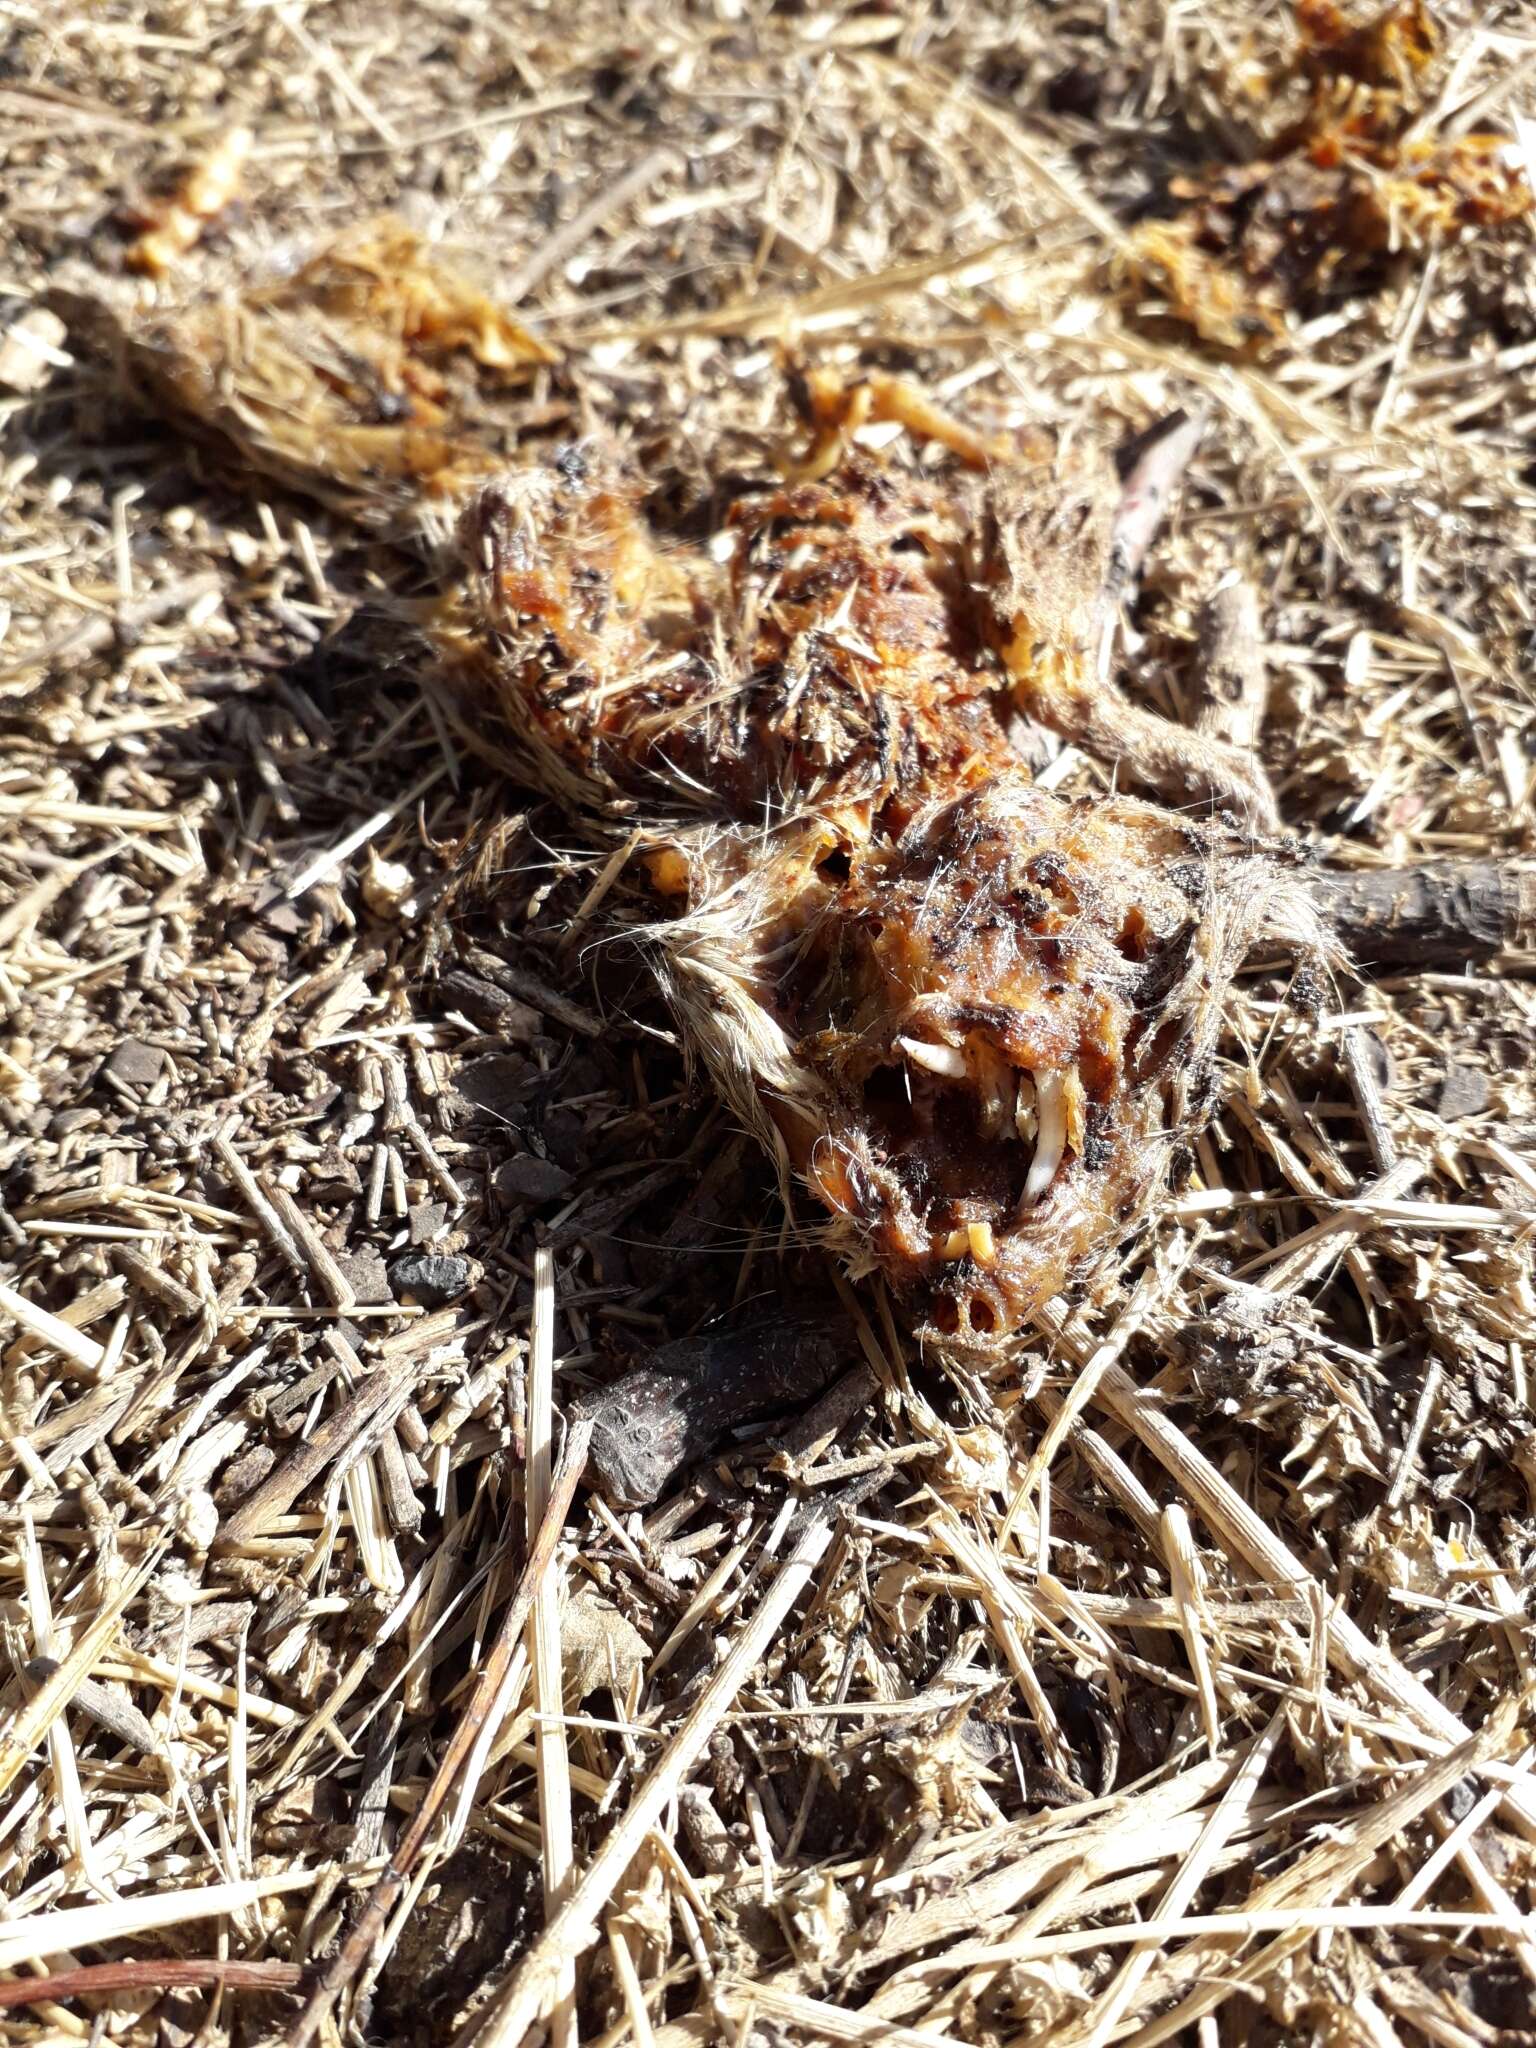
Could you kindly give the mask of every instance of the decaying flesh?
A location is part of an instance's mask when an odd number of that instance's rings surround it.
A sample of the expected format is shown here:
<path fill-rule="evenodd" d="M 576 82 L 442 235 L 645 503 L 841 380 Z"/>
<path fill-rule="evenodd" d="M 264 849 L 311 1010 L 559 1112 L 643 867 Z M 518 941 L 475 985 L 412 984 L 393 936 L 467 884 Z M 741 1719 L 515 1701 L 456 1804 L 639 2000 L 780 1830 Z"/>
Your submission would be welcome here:
<path fill-rule="evenodd" d="M 829 477 L 850 454 L 857 431 L 870 424 L 893 423 L 926 440 L 944 446 L 975 471 L 1018 461 L 1025 451 L 1008 439 L 983 435 L 935 402 L 923 388 L 909 379 L 874 370 L 850 384 L 828 368 L 793 366 L 791 395 L 812 433 L 810 447 L 786 465 L 795 482 L 817 482 Z"/>
<path fill-rule="evenodd" d="M 1206 801 L 1261 795 L 1262 777 L 1224 748 L 1134 708 L 1105 678 L 1099 652 L 1116 491 L 1108 472 L 1072 487 L 1052 468 L 984 481 L 968 499 L 851 458 L 823 482 L 763 487 L 733 504 L 711 549 L 666 550 L 649 528 L 638 488 L 602 452 L 581 448 L 481 499 L 464 522 L 469 588 L 447 636 L 458 661 L 471 660 L 544 781 L 566 801 L 654 823 L 650 875 L 675 913 L 653 926 L 661 973 L 687 1032 L 737 1112 L 831 1213 L 833 1238 L 856 1270 L 881 1269 L 936 1336 L 983 1348 L 1024 1325 L 1089 1255 L 1121 1237 L 1163 1182 L 1173 1145 L 1199 1107 L 1229 979 L 1259 933 L 1320 936 L 1275 868 L 1229 828 L 1122 798 L 1073 803 L 1033 786 L 1007 737 L 1012 712 L 1104 742 L 1132 771 Z"/>
<path fill-rule="evenodd" d="M 978 783 L 1015 761 L 1002 719 L 1007 706 L 1128 766 L 1132 774 L 1181 804 L 1217 802 L 1268 826 L 1273 804 L 1249 757 L 1135 707 L 1111 682 L 1101 655 L 1108 622 L 1101 599 L 1123 540 L 1110 464 L 1019 463 L 959 497 L 852 456 L 828 482 L 772 486 L 734 501 L 711 550 L 664 549 L 645 518 L 640 488 L 605 451 L 586 444 L 481 496 L 463 528 L 474 593 L 471 643 L 489 626 L 495 653 L 494 692 L 537 757 L 541 773 L 576 800 L 599 805 L 620 798 L 758 820 L 859 807 L 869 829 L 890 834 L 931 798 Z"/>
<path fill-rule="evenodd" d="M 398 496 L 418 518 L 420 497 L 461 495 L 501 467 L 504 459 L 481 432 L 480 380 L 516 378 L 553 359 L 553 351 L 442 259 L 400 221 L 387 217 L 340 236 L 289 277 L 234 294 L 212 293 L 180 306 L 115 318 L 103 304 L 60 293 L 66 317 L 113 329 L 108 335 L 131 388 L 202 438 L 212 436 L 251 467 L 355 515 L 378 518 Z"/>
<path fill-rule="evenodd" d="M 1070 802 L 1038 788 L 1016 766 L 922 808 L 898 835 L 862 834 L 818 818 L 759 841 L 757 857 L 741 861 L 732 834 L 700 835 L 691 848 L 695 871 L 719 872 L 723 845 L 737 874 L 656 934 L 669 993 L 733 1103 L 833 1215 L 833 1240 L 857 1270 L 880 1269 L 935 1333 L 980 1344 L 1024 1325 L 1088 1255 L 1123 1236 L 1163 1183 L 1174 1144 L 1204 1101 L 1226 984 L 1259 933 L 1313 936 L 1310 917 L 1263 856 L 1225 844 L 1210 828 L 1127 798 Z"/>
<path fill-rule="evenodd" d="M 1310 310 L 1327 294 L 1359 283 L 1382 258 L 1405 248 L 1420 252 L 1440 240 L 1502 227 L 1530 213 L 1536 197 L 1512 135 L 1490 131 L 1448 132 L 1423 119 L 1444 36 L 1425 0 L 1397 0 L 1373 13 L 1358 14 L 1329 0 L 1298 0 L 1296 44 L 1288 68 L 1272 82 L 1271 97 L 1280 105 L 1289 86 L 1305 96 L 1303 112 L 1254 161 L 1216 165 L 1170 182 L 1168 217 L 1150 218 L 1132 228 L 1117 261 L 1131 278 L 1160 292 L 1165 310 L 1215 345 L 1239 351 L 1272 347 L 1284 338 L 1291 309 Z"/>
<path fill-rule="evenodd" d="M 527 375 L 549 352 L 398 223 L 383 221 L 338 239 L 287 280 L 131 322 L 117 337 L 132 381 L 196 430 L 233 446 L 249 464 L 369 518 L 420 515 L 423 494 L 472 501 L 460 524 L 467 573 L 440 615 L 444 654 L 518 739 L 531 774 L 576 813 L 642 831 L 650 880 L 667 913 L 654 927 L 658 964 L 691 1043 L 782 1169 L 815 1193 L 850 1264 L 881 1269 L 936 1334 L 981 1346 L 1004 1338 L 1145 1209 L 1198 1102 L 1228 980 L 1256 935 L 1307 923 L 1275 869 L 1217 811 L 1265 829 L 1274 815 L 1261 772 L 1236 748 L 1158 719 L 1115 686 L 1104 654 L 1125 555 L 1142 548 L 1109 463 L 975 434 L 906 380 L 874 372 L 847 389 L 808 371 L 798 395 L 812 445 L 789 476 L 742 488 L 707 545 L 678 546 L 651 524 L 642 483 L 607 442 L 578 443 L 518 472 L 484 432 L 483 381 Z M 1031 786 L 1009 734 L 1019 717 L 1073 738 L 1180 808 L 1166 813 L 1122 798 L 1079 807 Z M 960 473 L 939 483 L 873 460 L 853 438 L 877 418 L 948 448 Z"/>
<path fill-rule="evenodd" d="M 186 169 L 171 192 L 134 210 L 140 230 L 126 253 L 129 267 L 156 278 L 165 276 L 194 248 L 211 223 L 229 207 L 238 194 L 243 168 L 255 141 L 251 129 L 238 125 L 225 131 L 202 157 Z"/>
<path fill-rule="evenodd" d="M 966 533 L 956 507 L 940 496 L 864 463 L 849 463 L 835 483 L 771 488 L 736 501 L 711 552 L 664 551 L 648 529 L 637 488 L 599 450 L 583 447 L 480 501 L 465 528 L 479 614 L 497 636 L 496 687 L 515 727 L 538 748 L 545 774 L 599 805 L 617 796 L 687 811 L 701 807 L 746 821 L 789 816 L 813 807 L 911 807 L 908 794 L 979 778 L 1008 758 L 992 702 L 999 678 L 981 671 L 980 618 L 968 612 Z"/>

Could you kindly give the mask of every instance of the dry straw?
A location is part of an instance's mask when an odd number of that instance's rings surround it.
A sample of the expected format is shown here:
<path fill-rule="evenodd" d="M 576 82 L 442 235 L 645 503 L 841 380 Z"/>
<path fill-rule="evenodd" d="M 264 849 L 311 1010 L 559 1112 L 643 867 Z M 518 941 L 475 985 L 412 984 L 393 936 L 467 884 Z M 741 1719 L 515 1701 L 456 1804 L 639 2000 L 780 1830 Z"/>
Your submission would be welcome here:
<path fill-rule="evenodd" d="M 1366 263 L 1321 269 L 1304 171 L 1327 9 L 1109 10 L 516 10 L 342 1 L 255 11 L 15 8 L 0 102 L 0 1441 L 0 1872 L 6 2039 L 432 2041 L 1086 2043 L 1326 2039 L 1486 2048 L 1528 2032 L 1536 1969 L 1530 1926 L 1532 1102 L 1529 380 L 1536 338 L 1530 217 L 1452 221 L 1394 208 L 1384 145 L 1432 165 L 1530 167 L 1531 34 L 1521 18 L 1451 5 L 1339 58 L 1388 230 Z M 885 377 L 866 417 L 821 422 L 900 475 L 942 479 L 951 456 L 902 442 L 896 390 L 1000 445 L 1112 446 L 1178 409 L 1208 422 L 1114 658 L 1133 703 L 1263 758 L 1299 876 L 1323 865 L 1375 978 L 1250 957 L 1219 1022 L 1216 1099 L 1142 1231 L 986 1366 L 941 1371 L 877 1279 L 828 1297 L 850 1371 L 805 1431 L 764 1423 L 633 1512 L 588 1489 L 560 1417 L 663 1338 L 824 1285 L 816 1218 L 782 1211 L 775 1179 L 615 927 L 645 915 L 650 820 L 624 810 L 593 836 L 534 783 L 435 650 L 458 486 L 599 433 L 644 473 L 660 531 L 706 545 L 725 499 L 808 445 L 786 402 L 785 351 L 844 391 Z M 1200 334 L 1137 224 L 1188 221 L 1251 285 L 1254 250 L 1219 246 L 1247 178 L 1296 240 L 1239 348 Z M 1023 733 L 1047 789 L 1098 800 L 1115 773 L 1088 731 L 1065 749 Z M 332 276 L 318 315 L 292 280 L 338 238 L 396 254 L 374 294 Z M 418 328 L 350 349 L 397 276 Z M 462 324 L 422 343 L 423 263 Z M 400 439 L 410 404 L 434 411 L 430 443 Z M 159 223 L 150 281 L 128 254 Z"/>

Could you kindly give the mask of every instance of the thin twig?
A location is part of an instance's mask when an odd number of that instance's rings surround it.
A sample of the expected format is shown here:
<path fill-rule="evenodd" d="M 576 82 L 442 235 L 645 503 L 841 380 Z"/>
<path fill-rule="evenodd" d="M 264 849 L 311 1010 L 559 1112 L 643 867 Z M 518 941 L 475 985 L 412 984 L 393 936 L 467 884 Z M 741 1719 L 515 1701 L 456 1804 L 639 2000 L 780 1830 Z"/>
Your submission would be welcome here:
<path fill-rule="evenodd" d="M 557 1570 L 549 1571 L 535 1594 L 529 1618 L 528 1645 L 534 1707 L 543 1890 L 546 1919 L 553 1918 L 567 1892 L 574 1859 L 570 1767 L 565 1731 L 559 1613 L 560 1593 Z M 528 1542 L 533 1547 L 550 1497 L 554 1435 L 554 1332 L 556 1289 L 554 1257 L 546 1246 L 535 1252 L 534 1299 L 528 1374 L 526 1445 Z M 575 1969 L 572 1961 L 562 1972 L 550 2018 L 550 2038 L 555 2048 L 570 2048 L 577 2038 Z"/>
<path fill-rule="evenodd" d="M 598 194 L 562 228 L 540 239 L 530 253 L 502 280 L 501 301 L 509 307 L 519 304 L 546 276 L 566 263 L 582 246 L 593 231 L 650 186 L 665 171 L 682 163 L 677 150 L 664 146 L 648 153 L 606 189 Z"/>
<path fill-rule="evenodd" d="M 0 2008 L 97 1996 L 118 1991 L 162 1993 L 173 1989 L 210 1987 L 267 1991 L 292 1988 L 304 1974 L 300 1965 L 273 1960 L 211 1957 L 197 1958 L 142 1958 L 144 1959 L 83 1966 L 43 1976 L 22 1978 L 0 1983 Z"/>

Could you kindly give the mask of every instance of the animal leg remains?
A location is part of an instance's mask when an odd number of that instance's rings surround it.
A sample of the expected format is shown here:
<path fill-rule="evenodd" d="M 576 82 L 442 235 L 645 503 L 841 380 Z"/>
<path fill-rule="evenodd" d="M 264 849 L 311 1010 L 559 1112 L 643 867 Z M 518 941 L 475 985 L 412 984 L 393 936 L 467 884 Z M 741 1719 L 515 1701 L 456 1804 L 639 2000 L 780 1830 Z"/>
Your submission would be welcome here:
<path fill-rule="evenodd" d="M 1251 752 L 1212 731 L 1183 728 L 1125 697 L 1108 672 L 1115 623 L 1124 595 L 1133 587 L 1160 521 L 1197 442 L 1199 425 L 1178 417 L 1146 443 L 1129 470 L 1117 502 L 1107 466 L 1043 499 L 1037 482 L 1021 478 L 1001 483 L 996 491 L 987 533 L 986 565 L 998 644 L 1019 711 L 1118 766 L 1176 806 L 1215 804 L 1265 831 L 1277 827 L 1277 811 L 1265 775 Z"/>

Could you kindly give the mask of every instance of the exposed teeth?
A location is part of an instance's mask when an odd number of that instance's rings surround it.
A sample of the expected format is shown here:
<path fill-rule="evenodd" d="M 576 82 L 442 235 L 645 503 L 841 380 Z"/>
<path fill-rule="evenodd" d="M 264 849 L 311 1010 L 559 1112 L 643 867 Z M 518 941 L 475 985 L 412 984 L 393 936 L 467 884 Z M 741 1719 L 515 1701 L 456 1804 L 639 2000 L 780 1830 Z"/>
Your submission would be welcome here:
<path fill-rule="evenodd" d="M 989 1221 L 968 1223 L 966 1232 L 970 1254 L 980 1266 L 991 1266 L 996 1260 L 996 1249 L 993 1230 Z"/>
<path fill-rule="evenodd" d="M 964 1053 L 960 1049 L 926 1042 L 907 1037 L 897 1037 L 894 1044 L 915 1064 L 946 1078 L 962 1080 L 968 1077 L 968 1067 Z"/>
<path fill-rule="evenodd" d="M 1036 1108 L 1036 1091 L 1033 1077 L 1027 1072 L 1020 1072 L 1018 1078 L 1014 1117 L 1016 1130 L 1021 1140 L 1028 1144 L 1035 1138 L 1038 1128 L 1038 1118 Z"/>
<path fill-rule="evenodd" d="M 965 1256 L 970 1249 L 970 1238 L 968 1230 L 964 1228 L 957 1228 L 949 1231 L 942 1248 L 942 1256 L 947 1260 L 957 1260 Z"/>
<path fill-rule="evenodd" d="M 1021 1205 L 1033 1204 L 1046 1192 L 1060 1163 L 1066 1145 L 1067 1127 L 1064 1079 L 1059 1072 L 1043 1071 L 1035 1075 L 1038 1122 L 1038 1139 L 1034 1158 L 1025 1181 Z"/>

